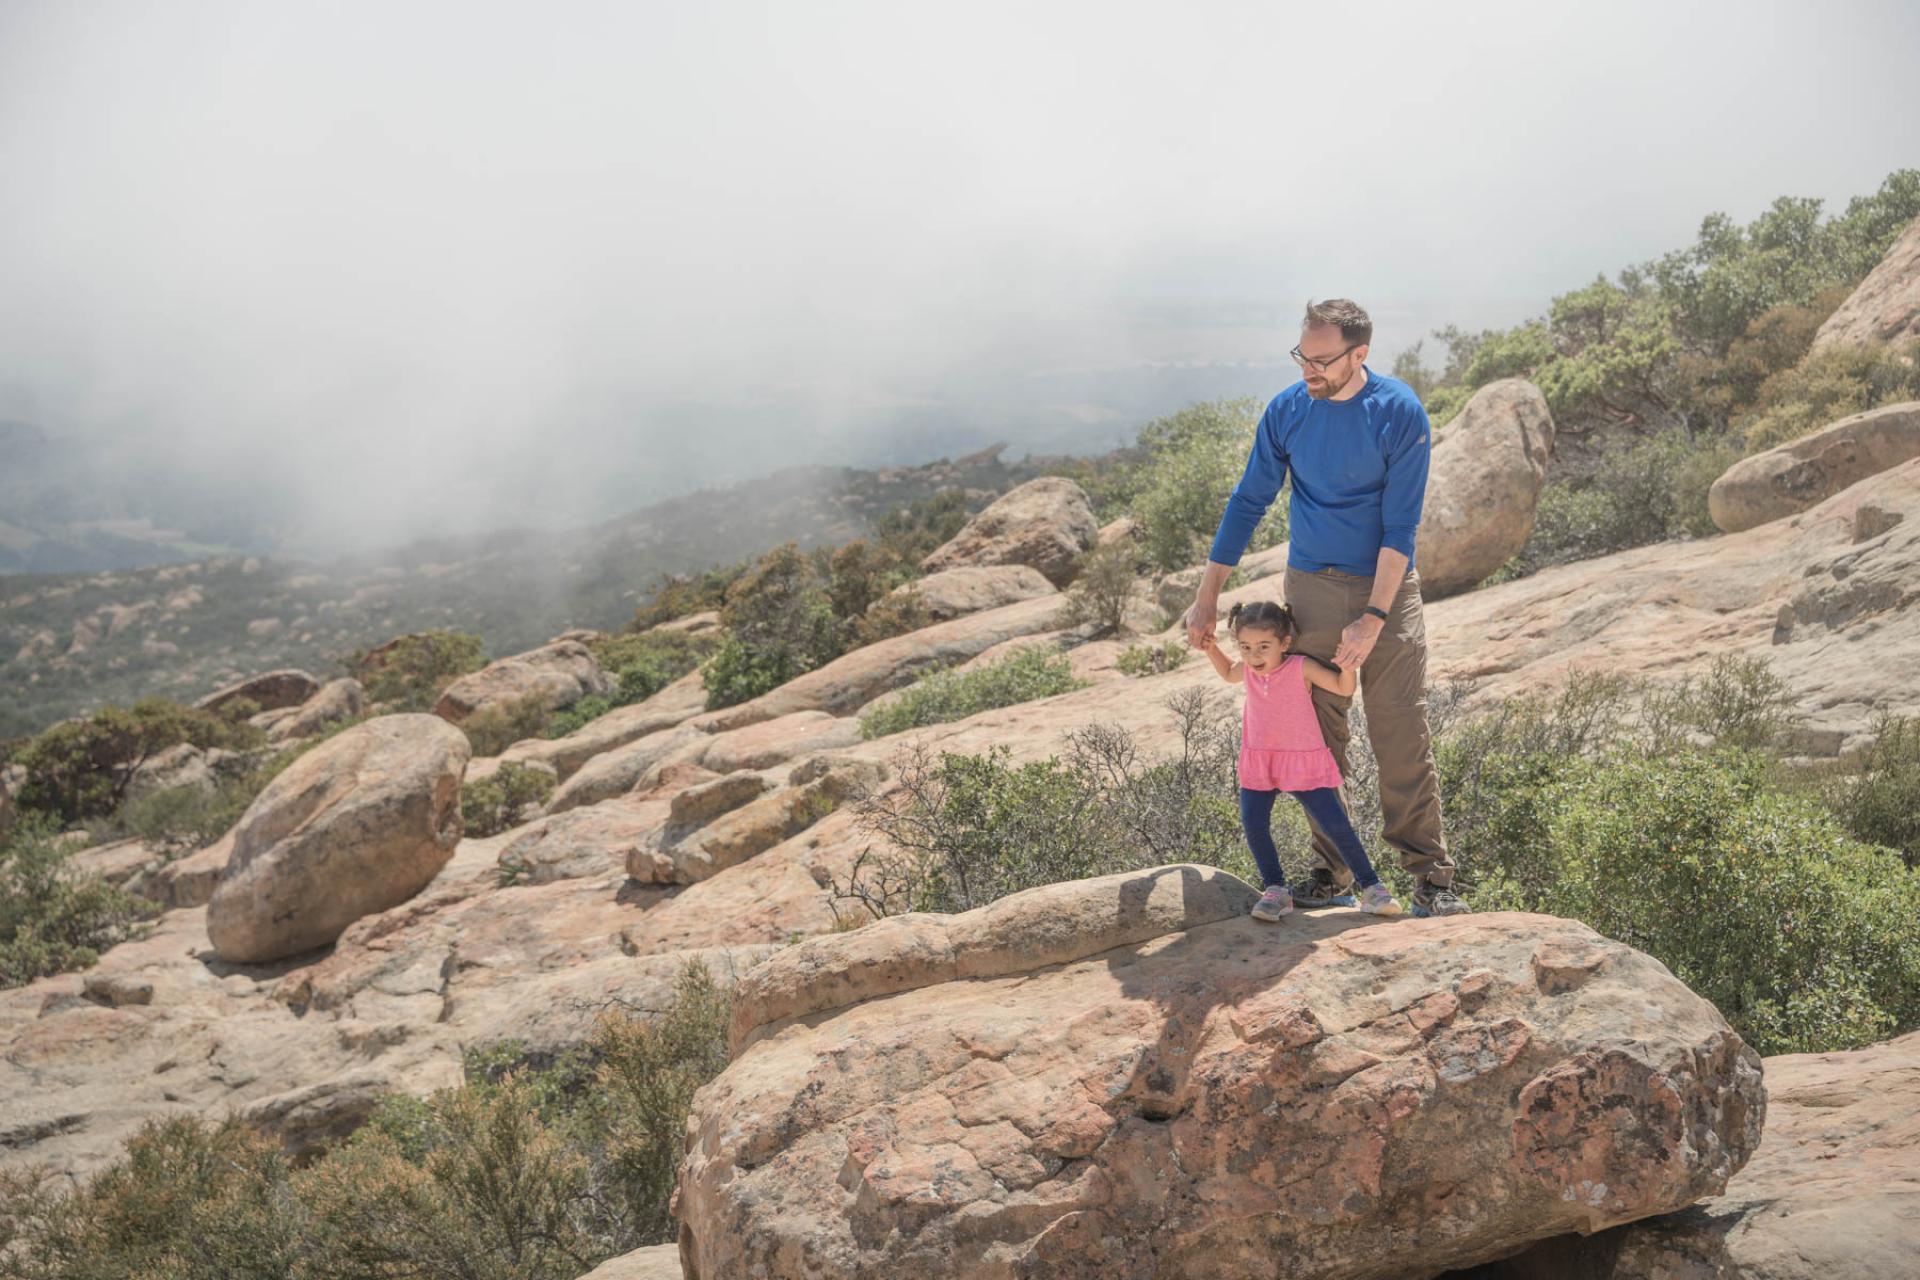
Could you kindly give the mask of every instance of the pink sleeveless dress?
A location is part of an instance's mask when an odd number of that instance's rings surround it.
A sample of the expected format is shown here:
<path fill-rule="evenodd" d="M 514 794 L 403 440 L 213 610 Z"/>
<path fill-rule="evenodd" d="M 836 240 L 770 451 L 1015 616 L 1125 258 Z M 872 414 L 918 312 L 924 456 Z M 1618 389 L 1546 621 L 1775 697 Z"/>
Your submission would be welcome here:
<path fill-rule="evenodd" d="M 1301 655 L 1291 655 L 1269 676 L 1258 675 L 1249 667 L 1242 667 L 1245 692 L 1242 744 L 1237 770 L 1240 786 L 1254 790 L 1302 791 L 1341 786 L 1342 776 L 1319 728 Z"/>

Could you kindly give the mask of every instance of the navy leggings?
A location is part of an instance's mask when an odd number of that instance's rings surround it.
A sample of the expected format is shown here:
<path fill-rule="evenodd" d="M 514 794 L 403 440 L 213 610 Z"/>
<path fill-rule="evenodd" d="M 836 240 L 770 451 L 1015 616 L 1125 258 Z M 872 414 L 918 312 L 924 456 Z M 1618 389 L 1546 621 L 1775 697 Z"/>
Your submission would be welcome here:
<path fill-rule="evenodd" d="M 1288 793 L 1297 799 L 1315 824 L 1331 839 L 1351 872 L 1357 885 L 1363 889 L 1379 883 L 1379 879 L 1349 819 L 1336 787 Z M 1278 791 L 1242 788 L 1240 792 L 1240 810 L 1247 841 L 1266 887 L 1284 886 L 1286 882 L 1271 832 L 1271 814 Z"/>

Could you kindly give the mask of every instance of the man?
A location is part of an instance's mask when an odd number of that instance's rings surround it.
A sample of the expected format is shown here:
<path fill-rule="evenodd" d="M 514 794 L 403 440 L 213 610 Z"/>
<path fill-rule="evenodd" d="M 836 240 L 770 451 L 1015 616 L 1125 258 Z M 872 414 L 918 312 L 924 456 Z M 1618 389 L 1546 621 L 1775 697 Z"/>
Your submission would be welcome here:
<path fill-rule="evenodd" d="M 1426 646 L 1418 575 L 1413 564 L 1430 458 L 1430 425 L 1418 397 L 1406 384 L 1366 368 L 1372 326 L 1366 311 L 1348 299 L 1308 303 L 1299 344 L 1291 353 L 1304 378 L 1273 398 L 1261 419 L 1246 470 L 1226 505 L 1199 590 L 1184 620 L 1194 647 L 1215 630 L 1219 592 L 1285 479 L 1291 476 L 1289 555 L 1283 590 L 1301 628 L 1297 649 L 1343 669 L 1357 669 L 1378 769 L 1385 837 L 1414 879 L 1414 915 L 1461 915 L 1469 909 L 1451 890 L 1454 866 L 1447 853 L 1426 709 Z M 1326 834 L 1314 828 L 1314 866 L 1293 897 L 1302 906 L 1352 905 L 1352 878 Z M 1317 688 L 1312 693 L 1321 729 L 1345 776 L 1351 699 Z"/>

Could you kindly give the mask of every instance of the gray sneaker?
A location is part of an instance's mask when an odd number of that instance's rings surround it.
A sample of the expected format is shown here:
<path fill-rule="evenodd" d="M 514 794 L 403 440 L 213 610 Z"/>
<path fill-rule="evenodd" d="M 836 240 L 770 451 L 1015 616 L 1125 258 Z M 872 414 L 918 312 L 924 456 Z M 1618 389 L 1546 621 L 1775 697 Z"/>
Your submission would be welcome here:
<path fill-rule="evenodd" d="M 1253 919 L 1274 923 L 1293 911 L 1294 903 L 1288 888 L 1284 886 L 1271 886 L 1265 890 L 1250 912 Z"/>
<path fill-rule="evenodd" d="M 1315 867 L 1305 881 L 1294 890 L 1293 899 L 1296 905 L 1306 909 L 1312 909 L 1336 906 L 1355 906 L 1357 901 L 1352 881 L 1337 885 L 1325 868 Z"/>
<path fill-rule="evenodd" d="M 1398 917 L 1402 912 L 1401 906 L 1384 883 L 1376 883 L 1362 891 L 1358 907 L 1363 913 L 1387 917 Z"/>
<path fill-rule="evenodd" d="M 1418 883 L 1412 898 L 1412 915 L 1417 918 L 1471 914 L 1471 908 L 1447 886 L 1434 886 L 1422 878 Z"/>

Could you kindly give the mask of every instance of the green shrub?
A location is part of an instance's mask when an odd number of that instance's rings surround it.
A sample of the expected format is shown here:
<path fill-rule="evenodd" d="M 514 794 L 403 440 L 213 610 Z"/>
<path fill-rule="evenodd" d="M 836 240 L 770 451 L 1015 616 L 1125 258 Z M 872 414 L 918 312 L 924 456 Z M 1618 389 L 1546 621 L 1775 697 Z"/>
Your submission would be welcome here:
<path fill-rule="evenodd" d="M 1134 548 L 1124 543 L 1117 542 L 1093 548 L 1079 557 L 1076 577 L 1067 591 L 1058 624 L 1064 628 L 1091 626 L 1103 634 L 1125 630 L 1129 610 L 1135 599 Z"/>
<path fill-rule="evenodd" d="M 1068 659 L 1038 644 L 1020 648 L 1000 661 L 967 672 L 939 671 L 906 688 L 898 697 L 861 715 L 863 735 L 870 740 L 915 728 L 958 720 L 985 711 L 1067 692 L 1087 685 L 1073 676 Z"/>
<path fill-rule="evenodd" d="M 126 837 L 139 838 L 150 847 L 166 855 L 184 854 L 213 844 L 238 822 L 266 782 L 255 770 L 242 777 L 221 780 L 212 791 L 196 786 L 173 787 L 150 792 L 127 801 L 109 821 L 90 827 L 96 841 Z"/>
<path fill-rule="evenodd" d="M 0 988 L 18 987 L 41 977 L 87 967 L 97 960 L 100 952 L 134 935 L 140 923 L 158 914 L 158 906 L 94 878 L 75 875 L 68 866 L 68 856 L 50 823 L 32 814 L 19 820 L 0 850 Z"/>
<path fill-rule="evenodd" d="M 873 644 L 889 638 L 921 629 L 931 624 L 932 620 L 923 597 L 917 589 L 910 586 L 905 590 L 884 596 L 853 621 L 853 643 L 857 646 Z"/>
<path fill-rule="evenodd" d="M 958 489 L 946 489 L 884 513 L 874 524 L 874 541 L 903 565 L 915 567 L 929 555 L 957 535 L 970 517 L 966 494 Z"/>
<path fill-rule="evenodd" d="M 373 649 L 355 652 L 346 662 L 347 671 L 361 682 L 370 702 L 384 705 L 397 712 L 430 711 L 445 687 L 460 676 L 482 668 L 486 663 L 484 644 L 479 636 L 437 629 L 399 637 Z"/>
<path fill-rule="evenodd" d="M 543 695 L 536 692 L 480 711 L 470 716 L 459 725 L 468 738 L 475 757 L 495 756 L 515 742 L 545 736 L 552 714 Z"/>
<path fill-rule="evenodd" d="M 728 634 L 704 670 L 708 709 L 717 709 L 747 701 L 831 660 L 840 653 L 840 629 L 818 564 L 790 543 L 767 554 L 729 587 L 720 618 Z"/>
<path fill-rule="evenodd" d="M 681 973 L 672 1003 L 647 1021 L 604 1018 L 587 1045 L 537 1064 L 517 1045 L 485 1046 L 467 1053 L 465 1084 L 424 1098 L 389 1097 L 355 1136 L 302 1169 L 292 1169 L 275 1142 L 231 1120 L 216 1124 L 188 1115 L 150 1123 L 130 1140 L 123 1156 L 70 1192 L 59 1192 L 40 1170 L 0 1171 L 0 1274 L 30 1280 L 367 1280 L 373 1277 L 454 1277 L 458 1280 L 572 1280 L 608 1257 L 674 1238 L 668 1205 L 693 1093 L 725 1067 L 729 996 L 698 963 Z"/>
<path fill-rule="evenodd" d="M 629 629 L 638 633 L 682 617 L 720 609 L 728 588 L 751 568 L 752 560 L 743 560 L 737 564 L 711 569 L 698 574 L 663 576 L 650 599 L 636 610 Z"/>
<path fill-rule="evenodd" d="M 299 1267 L 302 1217 L 289 1195 L 290 1171 L 276 1143 L 232 1120 L 216 1124 L 185 1115 L 147 1122 L 128 1140 L 124 1155 L 68 1194 L 39 1183 L 39 1171 L 29 1169 L 0 1177 L 0 1274 L 25 1280 L 288 1280 L 306 1274 Z M 13 1252 L 4 1251 L 7 1235 L 13 1236 Z"/>
<path fill-rule="evenodd" d="M 1157 645 L 1145 644 L 1130 645 L 1116 657 L 1116 667 L 1125 675 L 1143 677 L 1170 671 L 1187 661 L 1193 652 L 1184 641 L 1174 640 Z"/>
<path fill-rule="evenodd" d="M 1134 493 L 1130 510 L 1142 529 L 1144 553 L 1157 569 L 1170 573 L 1202 562 L 1231 493 L 1246 467 L 1262 405 L 1253 399 L 1198 403 L 1144 427 L 1137 443 L 1143 457 L 1131 482 Z M 1256 530 L 1248 550 L 1260 550 L 1275 545 L 1286 538 L 1286 502 L 1278 500 Z"/>
<path fill-rule="evenodd" d="M 528 808 L 543 804 L 556 785 L 552 776 L 544 770 L 506 761 L 490 777 L 464 785 L 461 792 L 461 808 L 464 831 L 469 837 L 486 838 L 518 825 Z"/>
<path fill-rule="evenodd" d="M 1528 570 L 1587 559 L 1679 536 L 1706 536 L 1717 532 L 1707 511 L 1706 494 L 1712 484 L 1741 454 L 1730 442 L 1716 439 L 1692 439 L 1675 430 L 1605 451 L 1596 467 L 1586 476 L 1549 482 L 1541 492 L 1534 529 L 1521 556 Z"/>
<path fill-rule="evenodd" d="M 706 634 L 694 635 L 673 631 L 653 631 L 607 637 L 592 646 L 602 669 L 618 683 L 618 698 L 620 706 L 643 700 L 690 672 L 717 647 L 718 637 Z"/>
<path fill-rule="evenodd" d="M 1181 744 L 1177 755 L 1143 761 L 1130 734 L 1116 726 L 1092 726 L 1071 736 L 1068 756 L 1014 765 L 1003 747 L 978 756 L 943 752 L 937 759 L 920 743 L 909 744 L 894 761 L 901 791 L 865 801 L 859 812 L 860 827 L 883 842 L 861 853 L 846 882 L 834 882 L 835 907 L 842 925 L 911 910 L 954 912 L 977 906 L 1030 887 L 1176 862 L 1196 861 L 1221 866 L 1247 878 L 1256 875 L 1239 829 L 1233 764 L 1238 752 L 1238 715 L 1191 689 L 1168 699 Z"/>
<path fill-rule="evenodd" d="M 1827 799 L 1835 814 L 1856 839 L 1900 852 L 1909 867 L 1920 867 L 1920 719 L 1882 716 L 1872 725 L 1873 743 L 1843 762 L 1844 770 L 1828 784 Z"/>
<path fill-rule="evenodd" d="M 1899 347 L 1876 345 L 1834 346 L 1810 355 L 1800 363 L 1767 379 L 1757 394 L 1753 409 L 1737 423 L 1749 451 L 1762 451 L 1788 442 L 1847 416 L 1892 403 L 1920 399 L 1920 343 Z"/>
<path fill-rule="evenodd" d="M 1572 762 L 1529 803 L 1538 818 L 1536 859 L 1546 871 L 1532 891 L 1515 894 L 1511 905 L 1568 916 L 1655 956 L 1720 1009 L 1737 1031 L 1763 1054 L 1851 1049 L 1920 1023 L 1920 940 L 1912 926 L 1920 905 L 1920 879 L 1891 854 L 1851 841 L 1815 805 L 1765 789 L 1766 761 L 1749 753 L 1681 751 L 1667 756 Z"/>
<path fill-rule="evenodd" d="M 89 716 L 56 724 L 15 750 L 13 761 L 26 772 L 15 801 L 21 810 L 47 814 L 69 824 L 110 813 L 121 804 L 133 776 L 142 764 L 165 749 L 184 743 L 203 748 L 251 749 L 265 739 L 260 731 L 248 725 L 233 723 L 216 714 L 158 698 L 146 698 L 127 708 L 109 706 Z"/>

